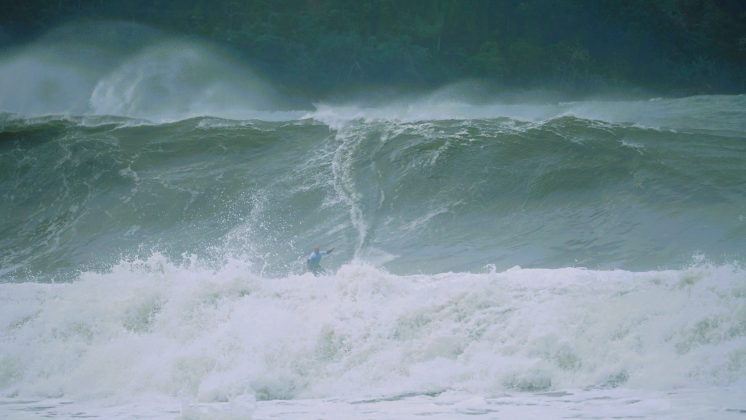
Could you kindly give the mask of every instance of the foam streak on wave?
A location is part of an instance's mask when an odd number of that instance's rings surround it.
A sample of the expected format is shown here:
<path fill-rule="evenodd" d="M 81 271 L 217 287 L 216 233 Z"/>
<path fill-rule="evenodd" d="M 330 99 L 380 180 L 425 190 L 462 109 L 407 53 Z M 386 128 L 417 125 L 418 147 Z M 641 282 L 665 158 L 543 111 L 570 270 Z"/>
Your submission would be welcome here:
<path fill-rule="evenodd" d="M 352 171 L 353 159 L 353 155 L 355 148 L 361 140 L 359 137 L 352 135 L 345 135 L 338 132 L 337 137 L 340 143 L 335 152 L 332 162 L 332 168 L 334 179 L 334 185 L 338 195 L 349 209 L 351 222 L 357 232 L 357 239 L 353 255 L 358 256 L 364 244 L 368 229 L 359 203 L 360 195 L 357 191 L 354 183 Z"/>

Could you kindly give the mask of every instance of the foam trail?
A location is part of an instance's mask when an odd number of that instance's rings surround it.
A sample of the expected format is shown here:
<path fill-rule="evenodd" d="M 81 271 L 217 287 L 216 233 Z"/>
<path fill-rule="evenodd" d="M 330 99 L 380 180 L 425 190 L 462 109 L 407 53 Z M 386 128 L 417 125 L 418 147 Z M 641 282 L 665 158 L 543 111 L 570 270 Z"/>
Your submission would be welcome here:
<path fill-rule="evenodd" d="M 361 195 L 356 187 L 354 179 L 353 168 L 355 157 L 355 150 L 362 141 L 360 133 L 341 131 L 337 135 L 339 145 L 336 150 L 332 162 L 332 168 L 334 179 L 334 186 L 339 198 L 349 209 L 350 219 L 352 224 L 357 232 L 357 239 L 355 243 L 354 256 L 358 258 L 364 246 L 368 235 L 368 227 L 365 221 L 360 201 Z"/>

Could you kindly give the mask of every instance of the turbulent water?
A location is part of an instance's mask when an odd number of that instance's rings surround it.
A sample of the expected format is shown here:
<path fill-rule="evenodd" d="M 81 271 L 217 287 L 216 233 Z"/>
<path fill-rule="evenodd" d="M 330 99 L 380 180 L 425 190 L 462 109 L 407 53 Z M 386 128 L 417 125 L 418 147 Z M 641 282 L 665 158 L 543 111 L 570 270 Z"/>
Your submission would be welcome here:
<path fill-rule="evenodd" d="M 304 111 L 279 111 L 255 105 L 270 102 L 271 89 L 258 81 L 244 82 L 236 64 L 202 52 L 200 46 L 170 42 L 152 45 L 98 68 L 60 70 L 49 57 L 57 53 L 35 45 L 0 61 L 0 240 L 0 388 L 6 413 L 69 416 L 87 412 L 110 418 L 153 414 L 131 402 L 148 395 L 158 416 L 216 417 L 218 412 L 244 418 L 273 400 L 317 401 L 293 408 L 300 418 L 333 412 L 332 417 L 363 415 L 349 406 L 365 403 L 371 417 L 411 416 L 428 409 L 434 417 L 498 413 L 527 404 L 544 406 L 535 415 L 574 414 L 573 403 L 597 418 L 613 414 L 680 417 L 690 409 L 707 417 L 736 415 L 746 409 L 746 291 L 746 96 L 703 96 L 675 99 L 527 104 L 467 103 L 441 93 L 374 106 L 321 104 Z M 303 258 L 316 244 L 336 250 L 323 260 L 327 276 L 304 275 Z M 9 81 L 37 68 L 51 69 L 21 85 Z M 262 415 L 294 416 L 275 404 Z M 594 403 L 599 398 L 612 400 L 603 412 Z M 390 401 L 409 401 L 387 412 Z M 263 92 L 246 102 L 245 92 Z M 124 403 L 123 413 L 109 410 Z"/>

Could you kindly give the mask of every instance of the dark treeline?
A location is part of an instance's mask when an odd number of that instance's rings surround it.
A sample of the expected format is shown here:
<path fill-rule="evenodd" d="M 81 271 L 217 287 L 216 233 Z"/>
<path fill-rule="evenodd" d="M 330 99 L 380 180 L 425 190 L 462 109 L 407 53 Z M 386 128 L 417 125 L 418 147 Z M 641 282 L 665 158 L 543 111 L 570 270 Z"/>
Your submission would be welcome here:
<path fill-rule="evenodd" d="M 0 23 L 7 43 L 29 40 L 58 25 L 78 19 L 113 19 L 139 22 L 175 33 L 197 36 L 226 46 L 286 86 L 317 92 L 375 84 L 427 87 L 466 78 L 485 79 L 501 85 L 592 91 L 605 87 L 635 86 L 670 93 L 746 92 L 746 0 L 412 0 L 404 1 L 382 0 L 187 0 L 46 0 L 6 1 Z"/>

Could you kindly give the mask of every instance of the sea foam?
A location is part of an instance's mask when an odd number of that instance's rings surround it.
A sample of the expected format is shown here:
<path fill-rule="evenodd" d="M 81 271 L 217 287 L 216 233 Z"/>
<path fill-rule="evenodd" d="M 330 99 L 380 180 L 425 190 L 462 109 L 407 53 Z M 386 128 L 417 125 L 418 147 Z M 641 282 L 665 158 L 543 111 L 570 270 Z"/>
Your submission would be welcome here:
<path fill-rule="evenodd" d="M 347 264 L 330 276 L 295 275 L 279 278 L 261 278 L 240 261 L 229 262 L 218 270 L 202 267 L 196 262 L 178 266 L 157 255 L 145 261 L 122 263 L 105 273 L 83 273 L 77 281 L 64 284 L 1 284 L 2 330 L 0 385 L 5 396 L 86 398 L 147 394 L 189 398 L 204 402 L 227 401 L 240 395 L 254 395 L 258 400 L 427 394 L 455 391 L 491 396 L 504 391 L 545 391 L 573 388 L 602 389 L 620 387 L 651 390 L 733 385 L 746 375 L 746 292 L 743 269 L 733 266 L 698 266 L 681 270 L 638 272 L 577 269 L 513 269 L 503 272 L 397 276 L 364 264 Z"/>

